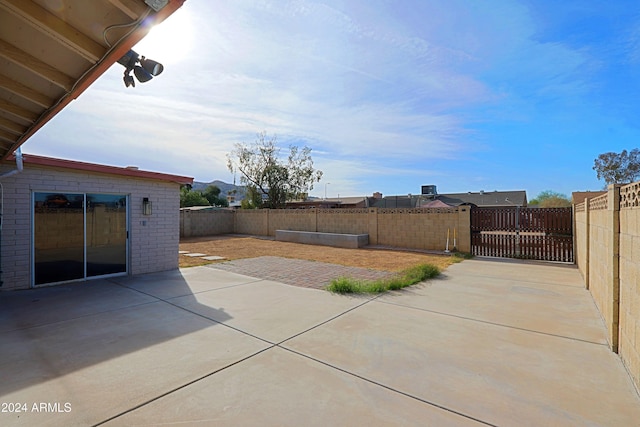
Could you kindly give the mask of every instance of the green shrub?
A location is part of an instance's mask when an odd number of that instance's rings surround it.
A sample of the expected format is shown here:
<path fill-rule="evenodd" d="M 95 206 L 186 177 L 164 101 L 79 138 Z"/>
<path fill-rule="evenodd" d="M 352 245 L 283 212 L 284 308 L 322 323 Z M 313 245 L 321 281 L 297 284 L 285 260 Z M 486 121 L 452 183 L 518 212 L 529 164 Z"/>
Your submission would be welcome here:
<path fill-rule="evenodd" d="M 351 293 L 381 293 L 390 290 L 398 290 L 425 280 L 431 279 L 437 277 L 440 273 L 439 267 L 429 264 L 422 264 L 410 268 L 406 270 L 399 275 L 388 279 L 384 279 L 373 281 L 360 281 L 345 277 L 335 279 L 325 288 L 331 292 L 344 294 Z"/>
<path fill-rule="evenodd" d="M 352 279 L 345 277 L 339 277 L 341 278 L 334 279 L 327 288 L 328 290 L 332 292 L 345 294 L 350 293 L 359 293 L 360 283 Z"/>

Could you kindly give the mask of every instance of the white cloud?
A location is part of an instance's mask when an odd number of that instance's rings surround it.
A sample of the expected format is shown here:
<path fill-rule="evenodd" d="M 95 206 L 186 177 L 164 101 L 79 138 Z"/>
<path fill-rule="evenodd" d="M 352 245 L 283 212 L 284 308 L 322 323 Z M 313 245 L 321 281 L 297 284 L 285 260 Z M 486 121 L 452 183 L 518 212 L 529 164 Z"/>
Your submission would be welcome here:
<path fill-rule="evenodd" d="M 492 166 L 506 160 L 491 132 L 506 123 L 526 123 L 540 109 L 546 114 L 549 103 L 581 102 L 593 89 L 592 75 L 600 65 L 588 47 L 576 48 L 560 40 L 541 40 L 539 24 L 532 12 L 537 4 L 508 1 L 493 5 L 456 0 L 444 2 L 339 1 L 189 0 L 178 13 L 140 45 L 140 52 L 166 64 L 164 73 L 150 82 L 126 89 L 122 84 L 122 69 L 116 65 L 27 145 L 46 155 L 53 140 L 60 149 L 57 155 L 92 161 L 119 161 L 168 172 L 194 175 L 198 180 L 229 179 L 225 158 L 235 142 L 251 142 L 261 130 L 277 134 L 282 142 L 311 145 L 316 163 L 341 194 L 365 194 L 396 183 L 410 189 L 426 179 L 445 179 L 462 186 L 465 181 L 449 165 L 488 165 L 474 158 L 493 154 Z M 490 181 L 497 171 L 471 171 L 471 175 Z M 515 143 L 511 156 L 526 155 Z"/>

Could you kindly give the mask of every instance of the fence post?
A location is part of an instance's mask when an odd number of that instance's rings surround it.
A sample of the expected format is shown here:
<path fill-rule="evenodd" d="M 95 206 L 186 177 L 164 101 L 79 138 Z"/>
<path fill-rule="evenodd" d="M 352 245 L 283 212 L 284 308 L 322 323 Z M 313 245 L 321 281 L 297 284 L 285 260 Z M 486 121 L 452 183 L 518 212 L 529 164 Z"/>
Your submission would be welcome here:
<path fill-rule="evenodd" d="M 584 249 L 585 253 L 585 264 L 583 267 L 585 287 L 588 291 L 590 284 L 589 279 L 590 277 L 589 272 L 590 254 L 591 250 L 590 245 L 590 211 L 589 204 L 591 199 L 586 197 L 584 201 L 585 217 L 585 245 Z M 577 248 L 577 245 L 574 246 Z"/>
<path fill-rule="evenodd" d="M 518 204 L 518 206 L 516 206 L 515 229 L 516 227 L 515 247 L 515 253 L 517 257 L 520 257 L 521 253 L 520 234 L 520 230 L 521 226 L 520 222 L 521 208 Z"/>
<path fill-rule="evenodd" d="M 619 323 L 620 277 L 619 276 L 620 258 L 619 254 L 620 240 L 620 184 L 610 184 L 608 187 L 608 209 L 611 213 L 610 222 L 612 232 L 610 244 L 612 248 L 610 254 L 611 257 L 609 261 L 612 264 L 610 281 L 612 288 L 612 317 L 611 348 L 613 352 L 618 353 Z"/>
<path fill-rule="evenodd" d="M 456 209 L 458 214 L 457 223 L 458 224 L 457 235 L 458 240 L 457 243 L 459 251 L 464 252 L 472 253 L 471 218 L 471 206 L 460 206 Z"/>

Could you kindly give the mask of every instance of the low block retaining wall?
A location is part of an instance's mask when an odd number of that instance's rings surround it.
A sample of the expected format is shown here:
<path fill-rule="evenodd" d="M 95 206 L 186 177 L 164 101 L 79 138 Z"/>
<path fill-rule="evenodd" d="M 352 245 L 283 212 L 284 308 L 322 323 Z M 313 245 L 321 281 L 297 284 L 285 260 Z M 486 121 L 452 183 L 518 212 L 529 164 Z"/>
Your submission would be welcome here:
<path fill-rule="evenodd" d="M 279 241 L 298 243 L 321 245 L 328 246 L 346 248 L 357 248 L 368 245 L 369 241 L 369 234 L 349 234 L 331 233 L 284 230 L 276 230 L 275 239 Z"/>

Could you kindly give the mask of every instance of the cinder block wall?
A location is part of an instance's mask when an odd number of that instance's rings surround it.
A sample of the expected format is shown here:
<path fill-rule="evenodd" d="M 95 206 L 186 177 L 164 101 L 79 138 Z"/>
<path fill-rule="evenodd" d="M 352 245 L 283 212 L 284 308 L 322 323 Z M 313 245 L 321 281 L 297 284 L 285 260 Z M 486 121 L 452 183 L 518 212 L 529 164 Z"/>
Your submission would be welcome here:
<path fill-rule="evenodd" d="M 318 209 L 317 232 L 352 234 L 375 234 L 377 231 L 369 229 L 369 215 L 375 215 L 376 209 Z"/>
<path fill-rule="evenodd" d="M 612 261 L 612 255 L 614 251 L 614 230 L 612 205 L 609 204 L 608 195 L 604 195 L 593 199 L 589 203 L 589 216 L 590 220 L 589 227 L 590 244 L 589 263 L 589 289 L 597 306 L 603 317 L 607 330 L 609 343 L 613 350 L 617 349 L 618 311 L 618 283 L 613 281 L 617 276 L 617 267 Z"/>
<path fill-rule="evenodd" d="M 619 259 L 620 265 L 619 270 L 620 286 L 619 353 L 623 361 L 628 368 L 638 389 L 640 389 L 640 181 L 629 186 L 621 187 L 620 192 L 621 205 L 620 210 L 620 244 Z"/>
<path fill-rule="evenodd" d="M 3 290 L 28 288 L 31 284 L 31 248 L 32 230 L 31 219 L 32 215 L 31 192 L 129 194 L 130 229 L 129 268 L 130 274 L 137 274 L 174 269 L 178 267 L 179 231 L 179 184 L 161 181 L 131 178 L 92 172 L 72 171 L 66 169 L 37 166 L 25 164 L 23 172 L 6 178 L 2 180 L 4 192 L 4 210 L 1 243 L 1 254 Z M 142 197 L 147 197 L 153 202 L 153 213 L 150 217 L 142 215 Z M 0 169 L 0 173 L 10 170 L 12 166 L 2 165 Z"/>
<path fill-rule="evenodd" d="M 579 270 L 585 281 L 585 286 L 588 288 L 588 236 L 588 220 L 587 215 L 588 211 L 586 207 L 589 201 L 588 198 L 585 202 L 575 205 L 573 210 L 574 214 L 574 257 Z"/>
<path fill-rule="evenodd" d="M 306 231 L 317 232 L 316 219 L 316 209 L 280 209 L 276 210 L 268 210 L 268 236 L 275 236 L 275 230 L 285 230 Z M 242 210 L 237 212 L 241 214 Z"/>
<path fill-rule="evenodd" d="M 444 208 L 428 209 L 339 209 L 243 210 L 233 211 L 234 225 L 231 229 L 228 218 L 230 211 L 205 211 L 193 212 L 183 211 L 181 221 L 182 237 L 232 233 L 274 236 L 277 229 L 288 230 L 352 234 L 369 234 L 369 244 L 416 249 L 435 250 L 445 250 L 448 229 L 450 233 L 450 249 L 453 249 L 454 229 L 456 234 L 456 244 L 458 251 L 471 252 L 470 219 L 470 210 L 466 207 L 448 209 Z"/>
<path fill-rule="evenodd" d="M 182 209 L 180 215 L 180 236 L 184 237 L 216 235 L 234 233 L 234 212 L 226 209 L 202 210 L 194 210 Z"/>
<path fill-rule="evenodd" d="M 161 181 L 125 178 L 115 178 L 108 176 L 100 177 L 106 180 L 104 191 L 119 193 L 121 191 L 129 194 L 130 210 L 130 274 L 134 275 L 176 269 L 178 265 L 180 204 L 180 184 Z M 152 202 L 153 210 L 152 215 L 148 216 L 142 214 L 142 201 L 146 196 Z"/>
<path fill-rule="evenodd" d="M 471 252 L 470 229 L 470 220 L 469 209 L 464 207 L 455 209 L 378 209 L 378 244 L 382 245 L 431 250 L 442 250 L 446 249 L 447 233 L 449 231 L 449 250 L 453 249 L 454 231 L 456 235 L 456 246 L 458 250 L 465 252 Z"/>
<path fill-rule="evenodd" d="M 636 387 L 640 389 L 640 181 L 626 186 L 609 185 L 607 194 L 584 202 L 584 206 L 575 206 L 576 261 L 605 323 L 611 348 L 618 353 L 631 375 Z"/>
<path fill-rule="evenodd" d="M 270 210 L 266 209 L 261 210 L 243 209 L 235 212 L 234 219 L 234 232 L 239 234 L 260 235 L 265 236 L 269 235 L 269 228 L 268 223 Z"/>

